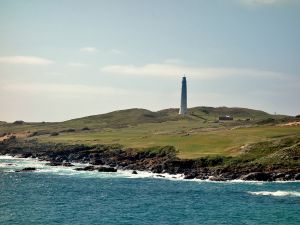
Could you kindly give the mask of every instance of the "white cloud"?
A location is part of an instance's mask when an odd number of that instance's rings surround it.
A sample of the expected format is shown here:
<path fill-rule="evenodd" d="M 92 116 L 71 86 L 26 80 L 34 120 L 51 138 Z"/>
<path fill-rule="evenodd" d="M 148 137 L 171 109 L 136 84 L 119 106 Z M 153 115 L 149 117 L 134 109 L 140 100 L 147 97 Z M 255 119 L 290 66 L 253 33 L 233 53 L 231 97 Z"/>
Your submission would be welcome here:
<path fill-rule="evenodd" d="M 283 75 L 272 71 L 242 68 L 213 68 L 191 67 L 184 66 L 162 63 L 164 64 L 147 64 L 142 66 L 128 65 L 111 65 L 105 66 L 100 69 L 102 72 L 121 75 L 144 76 L 156 76 L 177 77 L 185 74 L 191 77 L 205 79 L 234 76 L 247 76 L 270 77 L 280 77 Z"/>
<path fill-rule="evenodd" d="M 9 84 L 5 84 L 0 87 L 2 90 L 6 91 L 17 92 L 36 93 L 59 94 L 81 94 L 79 95 L 86 94 L 96 95 L 109 96 L 117 96 L 127 94 L 132 94 L 133 92 L 134 91 L 119 88 L 104 86 L 95 86 L 71 84 L 55 84 L 35 83 L 13 83 Z"/>
<path fill-rule="evenodd" d="M 97 48 L 93 47 L 84 47 L 80 48 L 80 51 L 83 52 L 93 53 L 98 51 Z"/>
<path fill-rule="evenodd" d="M 46 65 L 53 64 L 54 62 L 48 59 L 43 58 L 39 57 L 29 56 L 6 56 L 4 57 L 0 57 L 0 63 L 9 64 L 18 64 L 35 65 Z"/>
<path fill-rule="evenodd" d="M 270 5 L 280 3 L 287 2 L 290 0 L 239 0 L 240 2 L 250 5 Z"/>
<path fill-rule="evenodd" d="M 71 67 L 78 67 L 76 68 L 81 67 L 87 67 L 88 65 L 83 63 L 75 62 L 70 62 L 66 64 L 68 65 L 66 66 Z"/>

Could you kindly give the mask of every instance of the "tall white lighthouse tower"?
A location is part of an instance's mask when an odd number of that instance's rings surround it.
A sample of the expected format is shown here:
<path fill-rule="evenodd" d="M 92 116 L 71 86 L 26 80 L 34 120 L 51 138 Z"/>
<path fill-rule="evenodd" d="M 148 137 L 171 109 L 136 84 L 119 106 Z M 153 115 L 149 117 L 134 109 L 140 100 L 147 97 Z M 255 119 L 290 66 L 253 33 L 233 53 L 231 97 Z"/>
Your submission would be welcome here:
<path fill-rule="evenodd" d="M 181 97 L 181 103 L 179 113 L 181 115 L 187 114 L 187 89 L 186 78 L 185 75 L 182 79 Z"/>

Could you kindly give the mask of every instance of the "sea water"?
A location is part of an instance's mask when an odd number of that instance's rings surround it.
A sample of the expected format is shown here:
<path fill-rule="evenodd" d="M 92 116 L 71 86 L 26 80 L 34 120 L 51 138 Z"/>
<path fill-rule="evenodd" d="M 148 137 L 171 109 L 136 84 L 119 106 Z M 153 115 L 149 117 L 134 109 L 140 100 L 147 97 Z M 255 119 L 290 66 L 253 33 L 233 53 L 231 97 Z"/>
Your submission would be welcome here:
<path fill-rule="evenodd" d="M 122 171 L 115 173 L 102 173 L 94 171 L 74 171 L 74 167 L 54 167 L 46 166 L 44 162 L 33 159 L 23 159 L 6 156 L 0 156 L 0 224 L 6 225 L 17 224 L 70 224 L 74 225 L 81 224 L 85 225 L 92 224 L 265 224 L 300 224 L 300 182 L 247 182 L 237 181 L 227 182 L 191 181 L 183 180 L 182 176 L 163 175 L 163 177 L 151 173 L 139 172 L 136 176 L 129 171 Z M 26 167 L 37 167 L 35 172 L 13 172 Z M 75 167 L 82 167 L 86 165 L 76 164 Z"/>

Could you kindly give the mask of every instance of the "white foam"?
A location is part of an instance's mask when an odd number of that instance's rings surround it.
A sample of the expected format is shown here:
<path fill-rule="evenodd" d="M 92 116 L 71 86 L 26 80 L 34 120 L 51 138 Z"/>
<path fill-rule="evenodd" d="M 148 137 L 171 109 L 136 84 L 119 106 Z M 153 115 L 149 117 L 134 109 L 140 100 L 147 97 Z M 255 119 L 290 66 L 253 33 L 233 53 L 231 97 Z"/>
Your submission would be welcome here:
<path fill-rule="evenodd" d="M 300 192 L 294 191 L 276 191 L 272 192 L 268 191 L 260 191 L 256 192 L 247 192 L 252 195 L 267 196 L 271 196 L 282 197 L 287 196 L 296 197 L 300 197 Z"/>
<path fill-rule="evenodd" d="M 0 160 L 3 159 L 14 159 L 14 157 L 13 156 L 5 155 L 0 155 Z"/>
<path fill-rule="evenodd" d="M 19 158 L 6 155 L 0 155 L 0 168 L 6 172 L 11 172 L 21 169 L 25 167 L 35 167 L 37 170 L 34 172 L 43 173 L 54 173 L 58 175 L 65 175 L 69 176 L 78 175 L 83 178 L 88 178 L 97 177 L 101 178 L 105 177 L 116 178 L 127 178 L 134 179 L 149 178 L 186 181 L 189 182 L 195 182 L 228 183 L 247 183 L 255 185 L 262 185 L 266 183 L 262 181 L 249 181 L 239 180 L 217 181 L 194 179 L 184 179 L 184 174 L 176 174 L 176 175 L 165 173 L 159 174 L 146 171 L 137 171 L 137 174 L 132 174 L 133 170 L 123 170 L 119 169 L 115 172 L 102 173 L 97 171 L 77 171 L 73 169 L 78 168 L 82 168 L 91 164 L 76 163 L 72 163 L 75 167 L 53 166 L 46 165 L 47 161 L 41 161 L 35 158 Z M 274 181 L 279 183 L 296 182 L 300 182 L 300 181 Z"/>
<path fill-rule="evenodd" d="M 117 173 L 124 177 L 135 179 L 142 178 L 151 178 L 164 179 L 175 180 L 182 179 L 185 177 L 181 174 L 178 174 L 174 175 L 166 173 L 159 174 L 146 171 L 137 171 L 136 170 L 137 174 L 133 174 L 133 170 L 118 170 L 118 172 Z"/>
<path fill-rule="evenodd" d="M 98 178 L 96 177 L 102 178 L 106 177 L 113 178 L 129 178 L 133 179 L 146 178 L 152 178 L 163 179 L 176 180 L 180 179 L 183 180 L 184 176 L 181 174 L 172 175 L 166 173 L 162 174 L 158 174 L 150 172 L 144 171 L 137 171 L 137 174 L 133 174 L 133 170 L 120 170 L 119 168 L 117 172 L 109 172 L 101 173 L 97 171 L 77 171 L 73 169 L 78 168 L 82 168 L 91 164 L 76 163 L 72 163 L 75 167 L 54 166 L 46 165 L 47 161 L 40 161 L 35 158 L 19 158 L 6 155 L 2 155 L 0 158 L 1 162 L 0 163 L 0 167 L 6 169 L 6 172 L 14 172 L 14 170 L 18 170 L 27 167 L 35 167 L 37 170 L 34 172 L 41 173 L 54 173 L 58 175 L 70 176 L 77 175 L 83 178 Z"/>
<path fill-rule="evenodd" d="M 266 183 L 266 181 L 256 181 L 246 180 L 237 179 L 233 180 L 226 181 L 226 182 L 237 183 L 247 183 L 257 185 L 262 185 Z"/>

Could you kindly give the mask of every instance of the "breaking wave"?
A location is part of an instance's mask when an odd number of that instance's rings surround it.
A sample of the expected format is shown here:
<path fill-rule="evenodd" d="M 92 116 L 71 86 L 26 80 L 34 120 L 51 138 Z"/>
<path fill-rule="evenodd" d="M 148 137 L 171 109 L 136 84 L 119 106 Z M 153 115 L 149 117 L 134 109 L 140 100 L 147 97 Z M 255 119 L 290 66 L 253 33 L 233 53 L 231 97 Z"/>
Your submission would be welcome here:
<path fill-rule="evenodd" d="M 265 196 L 271 196 L 282 197 L 286 196 L 295 197 L 300 197 L 300 192 L 294 191 L 273 191 L 275 192 L 267 191 L 260 191 L 256 192 L 247 192 L 252 195 Z"/>

